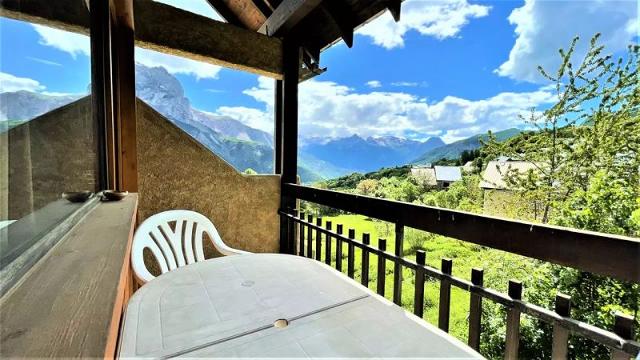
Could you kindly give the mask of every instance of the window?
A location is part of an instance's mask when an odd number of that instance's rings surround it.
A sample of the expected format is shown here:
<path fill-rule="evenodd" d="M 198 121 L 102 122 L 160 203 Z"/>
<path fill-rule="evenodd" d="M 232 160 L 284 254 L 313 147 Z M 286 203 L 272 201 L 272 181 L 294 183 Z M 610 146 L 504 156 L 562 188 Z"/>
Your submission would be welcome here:
<path fill-rule="evenodd" d="M 66 223 L 70 226 L 76 217 L 83 213 L 83 203 L 72 203 L 61 198 L 62 192 L 98 191 L 97 128 L 92 116 L 90 85 L 91 77 L 89 37 L 34 24 L 0 18 L 0 257 L 0 295 L 56 242 L 49 238 L 52 229 Z"/>

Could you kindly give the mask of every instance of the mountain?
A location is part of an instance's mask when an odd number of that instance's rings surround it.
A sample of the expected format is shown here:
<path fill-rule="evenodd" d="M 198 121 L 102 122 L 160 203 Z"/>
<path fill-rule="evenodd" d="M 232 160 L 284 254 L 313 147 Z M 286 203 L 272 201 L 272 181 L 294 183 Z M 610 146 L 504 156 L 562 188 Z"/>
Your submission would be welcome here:
<path fill-rule="evenodd" d="M 271 134 L 245 125 L 239 121 L 227 116 L 219 116 L 203 111 L 193 109 L 192 112 L 194 120 L 215 131 L 225 135 L 226 136 L 246 141 L 250 141 L 273 147 L 273 136 Z"/>
<path fill-rule="evenodd" d="M 471 137 L 429 150 L 413 160 L 412 162 L 416 164 L 425 164 L 434 162 L 443 158 L 448 159 L 457 159 L 464 150 L 474 150 L 481 147 L 481 140 L 485 141 L 489 138 L 487 134 L 479 134 Z M 498 141 L 503 141 L 519 134 L 521 131 L 515 128 L 511 128 L 506 130 L 495 132 L 493 133 Z"/>
<path fill-rule="evenodd" d="M 407 164 L 420 155 L 430 150 L 446 144 L 439 138 L 434 136 L 423 142 L 390 136 L 363 138 L 357 135 L 327 141 L 321 139 L 317 141 L 307 139 L 303 144 L 301 150 L 306 153 L 320 160 L 325 161 L 341 168 L 350 169 L 362 172 L 374 171 L 384 167 L 390 167 Z"/>
<path fill-rule="evenodd" d="M 22 91 L 0 93 L 0 121 L 12 120 L 17 121 L 31 119 L 76 100 L 85 95 L 65 95 L 61 96 L 47 95 L 21 90 Z"/>

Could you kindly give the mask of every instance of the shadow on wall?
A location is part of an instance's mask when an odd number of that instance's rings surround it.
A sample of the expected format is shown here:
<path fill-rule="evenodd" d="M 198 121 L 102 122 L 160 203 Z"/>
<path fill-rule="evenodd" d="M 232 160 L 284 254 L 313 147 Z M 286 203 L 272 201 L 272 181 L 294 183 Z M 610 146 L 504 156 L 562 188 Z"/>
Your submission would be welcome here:
<path fill-rule="evenodd" d="M 229 246 L 252 252 L 277 252 L 279 247 L 279 217 L 277 213 L 280 200 L 280 177 L 276 175 L 247 175 L 239 173 L 228 163 L 213 153 L 144 102 L 138 99 L 137 109 L 139 209 L 138 214 L 140 222 L 153 214 L 170 209 L 185 209 L 197 211 L 211 219 L 223 239 Z"/>
<path fill-rule="evenodd" d="M 60 198 L 62 191 L 94 191 L 97 187 L 96 171 L 97 167 L 95 136 L 96 129 L 93 124 L 91 110 L 91 95 L 83 98 L 37 117 L 0 134 L 0 161 L 2 165 L 0 176 L 0 197 L 2 201 L 0 211 L 0 220 L 17 220 Z"/>

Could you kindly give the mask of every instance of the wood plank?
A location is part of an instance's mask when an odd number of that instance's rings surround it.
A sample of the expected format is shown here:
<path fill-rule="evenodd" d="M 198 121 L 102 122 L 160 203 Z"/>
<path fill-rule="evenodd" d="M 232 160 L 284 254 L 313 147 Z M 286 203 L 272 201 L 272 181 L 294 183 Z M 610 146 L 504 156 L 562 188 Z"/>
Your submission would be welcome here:
<path fill-rule="evenodd" d="M 400 221 L 406 226 L 509 252 L 624 280 L 640 282 L 640 240 L 634 238 L 533 223 L 420 205 L 308 187 L 289 183 L 282 186 L 283 193 L 304 200 L 390 222 Z"/>
<path fill-rule="evenodd" d="M 217 10 L 223 8 L 218 6 L 223 6 L 237 18 L 241 26 L 252 31 L 257 31 L 267 18 L 260 9 L 252 0 L 212 0 L 211 2 Z M 221 13 L 224 18 L 227 19 L 225 15 Z"/>
<path fill-rule="evenodd" d="M 517 360 L 518 358 L 520 334 L 519 335 L 520 325 L 520 311 L 517 307 L 512 307 L 507 310 L 506 330 L 505 347 L 505 360 Z M 508 288 L 508 295 L 514 300 L 520 300 L 522 296 L 522 282 L 510 280 Z"/>
<path fill-rule="evenodd" d="M 259 28 L 258 32 L 270 36 L 275 36 L 284 35 L 302 20 L 321 3 L 322 0 L 284 0 L 274 11 Z"/>
<path fill-rule="evenodd" d="M 468 341 L 468 345 L 476 351 L 480 351 L 481 322 L 482 314 L 482 296 L 472 292 L 470 295 L 469 327 Z M 474 286 L 483 287 L 483 269 L 473 268 L 471 275 L 471 281 Z"/>
<path fill-rule="evenodd" d="M 278 79 L 282 78 L 282 43 L 280 39 L 270 37 L 226 23 L 217 21 L 161 3 L 149 0 L 136 0 L 134 4 L 136 37 L 136 46 L 208 63 L 262 75 Z M 55 7 L 50 0 L 0 0 L 1 14 L 6 17 L 21 20 L 83 34 L 89 34 L 89 14 L 82 1 L 70 0 L 55 0 Z"/>
<path fill-rule="evenodd" d="M 244 23 L 240 20 L 236 14 L 230 9 L 225 0 L 206 0 L 214 9 L 220 16 L 230 24 L 241 27 L 244 27 Z"/>
<path fill-rule="evenodd" d="M 114 56 L 113 60 L 117 65 L 112 73 L 113 86 L 117 100 L 117 107 L 114 112 L 118 145 L 117 159 L 118 173 L 118 179 L 116 189 L 123 191 L 137 192 L 138 187 L 136 109 L 135 73 L 134 31 L 134 13 L 133 0 L 114 0 L 115 19 L 113 32 L 114 46 Z"/>
<path fill-rule="evenodd" d="M 552 360 L 568 359 L 568 348 L 569 330 L 556 322 L 553 326 L 552 345 Z M 570 317 L 571 299 L 568 295 L 561 294 L 557 294 L 555 301 L 555 312 L 562 317 Z"/>
<path fill-rule="evenodd" d="M 280 162 L 282 162 L 281 173 L 281 184 L 297 182 L 298 150 L 298 81 L 302 52 L 297 42 L 285 40 L 284 47 L 283 61 L 284 75 L 282 85 L 282 93 L 281 114 L 282 118 L 281 131 L 281 143 L 275 147 L 282 150 Z M 281 219 L 281 250 L 287 253 L 292 253 L 294 247 L 293 243 L 293 239 L 286 239 L 282 226 L 286 219 Z M 287 211 L 294 209 L 296 206 L 296 199 L 283 193 L 281 197 L 280 209 Z"/>
<path fill-rule="evenodd" d="M 101 203 L 68 233 L 25 277 L 22 282 L 0 300 L 0 358 L 27 357 L 112 357 L 115 351 L 115 342 L 123 305 L 126 300 L 124 291 L 127 283 L 128 251 L 134 227 L 137 204 L 137 194 L 131 194 L 122 201 Z"/>

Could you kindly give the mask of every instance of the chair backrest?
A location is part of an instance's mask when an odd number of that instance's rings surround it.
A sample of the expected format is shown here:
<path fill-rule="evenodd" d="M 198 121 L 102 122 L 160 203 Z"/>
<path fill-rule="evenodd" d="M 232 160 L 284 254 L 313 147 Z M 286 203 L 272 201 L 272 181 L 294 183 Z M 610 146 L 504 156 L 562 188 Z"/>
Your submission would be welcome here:
<path fill-rule="evenodd" d="M 223 242 L 212 222 L 205 216 L 196 212 L 187 210 L 171 210 L 156 214 L 146 219 L 138 228 L 134 236 L 131 253 L 131 263 L 136 277 L 139 283 L 143 284 L 153 279 L 155 276 L 151 274 L 144 263 L 143 252 L 145 248 L 149 249 L 159 265 L 162 274 L 182 266 L 204 260 L 203 242 L 205 233 L 210 238 L 215 248 L 224 255 L 232 255 L 246 253 L 243 251 L 231 248 Z M 176 226 L 171 227 L 173 221 Z"/>

